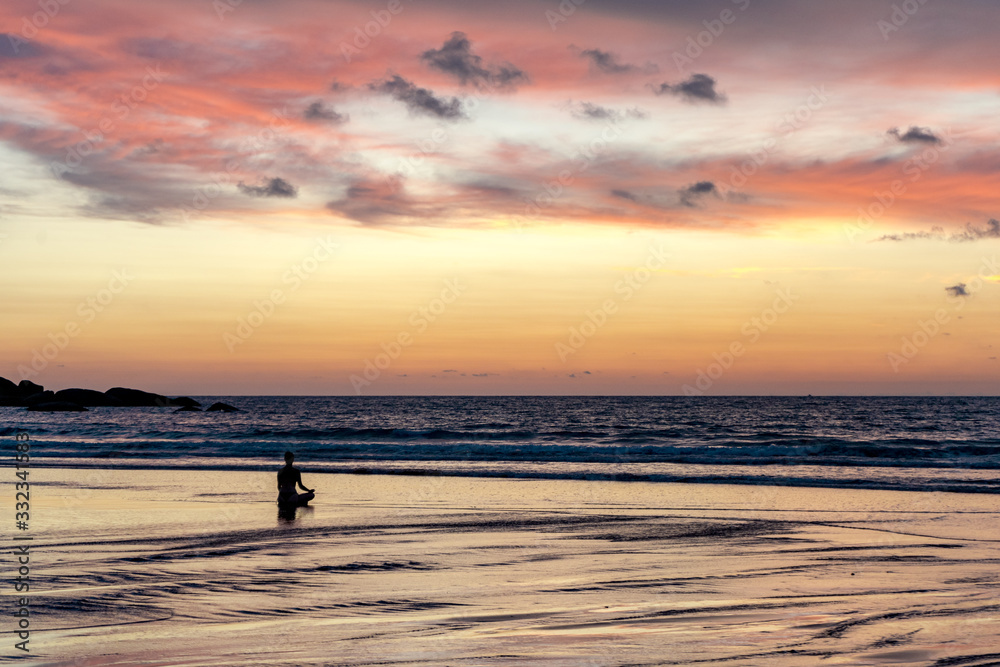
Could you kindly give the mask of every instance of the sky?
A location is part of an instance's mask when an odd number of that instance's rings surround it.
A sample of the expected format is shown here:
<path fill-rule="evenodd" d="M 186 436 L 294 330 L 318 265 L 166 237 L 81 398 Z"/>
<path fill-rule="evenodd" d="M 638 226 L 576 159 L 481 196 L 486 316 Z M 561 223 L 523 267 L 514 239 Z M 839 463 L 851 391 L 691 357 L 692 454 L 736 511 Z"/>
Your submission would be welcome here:
<path fill-rule="evenodd" d="M 1000 133 L 999 6 L 989 0 L 880 0 L 556 1 L 462 2 L 442 0 L 178 0 L 163 4 L 116 0 L 7 0 L 0 8 L 0 261 L 2 273 L 0 376 L 55 388 L 131 386 L 167 394 L 214 395 L 572 394 L 713 395 L 752 394 L 1000 394 Z"/>

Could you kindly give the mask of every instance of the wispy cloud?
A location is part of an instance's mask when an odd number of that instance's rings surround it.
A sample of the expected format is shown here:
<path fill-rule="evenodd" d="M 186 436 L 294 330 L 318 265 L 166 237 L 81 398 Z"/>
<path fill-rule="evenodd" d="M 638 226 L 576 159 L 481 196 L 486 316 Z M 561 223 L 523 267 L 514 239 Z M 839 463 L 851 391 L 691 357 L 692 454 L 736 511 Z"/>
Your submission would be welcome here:
<path fill-rule="evenodd" d="M 45 53 L 45 49 L 34 41 L 29 41 L 18 35 L 7 33 L 0 33 L 0 60 L 5 59 L 31 58 L 43 55 Z"/>
<path fill-rule="evenodd" d="M 369 176 L 358 178 L 348 187 L 341 198 L 328 202 L 326 206 L 328 210 L 366 225 L 400 225 L 414 223 L 428 223 L 432 220 L 444 225 L 447 217 L 447 208 L 440 202 L 432 200 L 415 198 L 407 191 L 404 179 L 399 176 Z"/>
<path fill-rule="evenodd" d="M 614 189 L 610 191 L 612 195 L 618 198 L 623 199 L 634 202 L 639 202 L 639 197 L 635 194 L 629 191 L 624 190 L 620 189 Z"/>
<path fill-rule="evenodd" d="M 24 13 L 14 2 L 0 8 L 11 34 L 0 34 L 0 72 L 10 93 L 0 103 L 0 142 L 17 152 L 13 163 L 74 166 L 53 176 L 53 202 L 68 213 L 151 221 L 189 209 L 205 215 L 268 215 L 283 191 L 257 179 L 278 174 L 301 193 L 279 201 L 307 215 L 324 205 L 304 193 L 319 194 L 353 220 L 460 226 L 487 224 L 501 215 L 610 225 L 721 226 L 733 231 L 798 224 L 803 219 L 828 219 L 847 202 L 865 202 L 900 177 L 921 179 L 878 218 L 877 233 L 887 240 L 981 241 L 998 234 L 986 221 L 1000 211 L 994 132 L 977 122 L 996 77 L 984 58 L 971 58 L 942 37 L 906 32 L 920 47 L 920 58 L 902 59 L 903 39 L 851 47 L 832 36 L 872 27 L 853 12 L 806 8 L 790 14 L 778 0 L 759 0 L 683 74 L 666 74 L 674 47 L 662 36 L 683 36 L 705 19 L 689 2 L 621 3 L 608 13 L 584 6 L 552 34 L 535 13 L 477 5 L 481 20 L 466 22 L 452 1 L 432 0 L 434 20 L 392 24 L 345 67 L 337 45 L 355 40 L 354 23 L 341 25 L 337 35 L 308 20 L 320 0 L 291 0 L 280 8 L 245 2 L 221 23 L 200 24 L 189 6 L 150 4 L 124 15 L 111 0 L 89 0 L 87 13 L 65 11 L 33 39 L 16 41 Z M 982 54 L 1000 53 L 985 20 L 997 13 L 977 0 L 955 0 L 962 8 L 963 48 Z M 784 117 L 796 126 L 796 139 L 783 142 L 738 190 L 731 175 Z M 942 155 L 932 164 L 889 159 L 870 142 L 875 135 L 903 149 L 939 148 Z M 929 89 L 941 97 L 933 118 L 946 118 L 967 140 L 952 142 L 942 127 L 918 114 Z M 702 211 L 717 195 L 685 188 L 710 179 L 733 205 L 712 221 Z M 806 82 L 838 84 L 826 110 L 808 94 Z M 568 168 L 573 182 L 550 201 L 545 186 Z M 384 191 L 382 171 L 406 175 L 406 188 Z M 147 66 L 168 74 L 159 87 L 142 90 Z M 476 96 L 489 86 L 524 89 L 516 95 Z M 621 123 L 612 133 L 608 122 L 649 117 L 659 122 Z M 936 223 L 949 232 L 915 232 Z M 739 83 L 739 116 L 721 105 L 735 104 Z M 580 47 L 567 48 L 571 31 Z M 223 188 L 214 183 L 225 168 Z"/>
<path fill-rule="evenodd" d="M 581 51 L 580 56 L 590 61 L 592 70 L 606 74 L 629 74 L 633 73 L 654 74 L 660 70 L 654 63 L 647 63 L 641 67 L 634 65 L 620 62 L 617 55 L 611 52 L 594 48 Z"/>
<path fill-rule="evenodd" d="M 588 102 L 570 103 L 570 112 L 575 118 L 598 121 L 610 120 L 617 121 L 625 118 L 640 119 L 648 118 L 648 113 L 636 107 L 629 108 L 622 111 Z"/>
<path fill-rule="evenodd" d="M 942 227 L 933 227 L 930 231 L 910 232 L 882 235 L 876 241 L 896 241 L 929 240 L 955 242 L 972 242 L 987 239 L 995 239 L 1000 238 L 1000 221 L 991 219 L 982 227 L 967 223 L 964 229 L 958 232 L 946 233 Z"/>

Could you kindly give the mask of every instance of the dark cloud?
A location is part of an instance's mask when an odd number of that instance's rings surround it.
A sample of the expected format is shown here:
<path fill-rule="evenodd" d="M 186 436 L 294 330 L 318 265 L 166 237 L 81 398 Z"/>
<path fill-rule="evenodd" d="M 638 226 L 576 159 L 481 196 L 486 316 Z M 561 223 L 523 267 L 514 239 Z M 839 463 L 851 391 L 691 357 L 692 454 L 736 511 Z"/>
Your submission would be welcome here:
<path fill-rule="evenodd" d="M 713 182 L 709 181 L 702 181 L 693 184 L 683 189 L 679 192 L 681 204 L 688 207 L 696 207 L 699 201 L 704 197 L 711 194 L 718 196 L 718 190 Z"/>
<path fill-rule="evenodd" d="M 929 231 L 911 232 L 884 235 L 878 238 L 877 241 L 895 241 L 928 240 L 958 242 L 972 242 L 987 239 L 993 239 L 1000 238 L 1000 221 L 991 219 L 982 227 L 967 223 L 962 231 L 946 234 L 944 229 L 938 226 L 934 227 Z"/>
<path fill-rule="evenodd" d="M 705 193 L 714 192 L 716 188 L 713 182 L 707 181 L 701 181 L 689 186 L 686 190 L 687 192 L 700 194 Z"/>
<path fill-rule="evenodd" d="M 967 285 L 964 283 L 958 283 L 957 285 L 951 286 L 945 288 L 946 291 L 953 296 L 969 296 L 969 293 L 967 289 Z"/>
<path fill-rule="evenodd" d="M 292 198 L 297 197 L 298 189 L 294 186 L 283 179 L 278 177 L 264 180 L 264 184 L 259 186 L 249 186 L 240 181 L 238 185 L 239 190 L 245 194 L 252 197 L 267 197 Z"/>
<path fill-rule="evenodd" d="M 878 237 L 877 241 L 899 241 L 922 240 L 948 240 L 942 227 L 933 227 L 930 231 L 908 232 L 897 234 L 889 234 Z"/>
<path fill-rule="evenodd" d="M 326 107 L 321 101 L 313 101 L 306 109 L 303 113 L 303 117 L 308 120 L 325 121 L 337 124 L 346 123 L 349 119 L 349 115 L 340 113 L 331 108 Z"/>
<path fill-rule="evenodd" d="M 135 148 L 128 154 L 129 158 L 143 159 L 154 155 L 163 154 L 165 150 L 169 150 L 169 146 L 161 137 Z"/>
<path fill-rule="evenodd" d="M 405 190 L 403 179 L 399 176 L 388 176 L 380 178 L 358 178 L 347 188 L 343 197 L 325 204 L 327 209 L 348 218 L 368 225 L 399 224 L 415 218 L 423 219 L 442 214 L 441 210 L 432 206 L 423 205 L 410 197 Z"/>
<path fill-rule="evenodd" d="M 603 120 L 616 118 L 620 115 L 614 110 L 587 102 L 582 102 L 570 111 L 574 117 L 593 120 Z"/>
<path fill-rule="evenodd" d="M 447 182 L 451 196 L 444 200 L 434 196 L 416 196 L 409 191 L 403 173 L 355 177 L 340 198 L 327 203 L 325 208 L 347 218 L 369 225 L 400 225 L 407 224 L 442 225 L 451 223 L 457 205 L 469 221 L 479 218 L 493 220 L 498 214 L 524 210 L 524 193 L 532 193 L 537 185 L 533 180 L 519 181 L 486 174 L 467 173 Z"/>
<path fill-rule="evenodd" d="M 650 211 L 657 210 L 665 212 L 676 212 L 679 196 L 681 204 L 691 207 L 697 207 L 699 198 L 705 196 L 710 193 L 699 192 L 694 185 L 679 191 L 660 187 L 645 187 L 641 191 L 637 191 L 619 188 L 609 190 L 610 195 L 617 200 L 621 200 L 635 204 L 642 208 Z M 718 192 L 713 189 L 709 192 L 718 196 Z"/>
<path fill-rule="evenodd" d="M 0 33 L 0 60 L 5 59 L 30 58 L 42 55 L 44 53 L 44 49 L 32 41 L 26 40 L 18 35 L 7 33 Z"/>
<path fill-rule="evenodd" d="M 653 93 L 659 96 L 669 94 L 678 96 L 687 101 L 694 102 L 707 102 L 715 104 L 724 104 L 727 100 L 725 95 L 716 90 L 716 81 L 707 74 L 693 74 L 686 80 L 676 84 L 663 83 L 653 87 Z"/>
<path fill-rule="evenodd" d="M 581 102 L 577 104 L 570 104 L 570 112 L 575 118 L 598 121 L 607 120 L 617 121 L 626 117 L 636 119 L 643 119 L 648 118 L 648 114 L 644 111 L 636 107 L 626 109 L 624 112 L 587 102 Z"/>
<path fill-rule="evenodd" d="M 137 221 L 153 224 L 158 224 L 175 215 L 177 210 L 190 204 L 191 194 L 190 183 L 175 179 L 152 170 L 139 159 L 119 156 L 110 150 L 102 150 L 89 156 L 84 164 L 76 170 L 59 171 L 58 178 L 84 190 L 85 202 L 81 204 L 80 213 L 89 217 L 108 219 Z"/>
<path fill-rule="evenodd" d="M 419 113 L 443 119 L 454 120 L 466 118 L 461 106 L 461 101 L 456 97 L 448 98 L 435 96 L 433 92 L 427 89 L 419 87 L 398 75 L 394 75 L 390 78 L 368 84 L 371 90 L 388 95 L 401 102 L 413 113 Z"/>
<path fill-rule="evenodd" d="M 621 74 L 637 72 L 645 74 L 654 74 L 660 70 L 654 63 L 648 63 L 642 67 L 620 62 L 614 53 L 603 51 L 596 49 L 587 49 L 580 52 L 580 56 L 587 59 L 591 62 L 592 69 L 608 74 Z"/>
<path fill-rule="evenodd" d="M 433 49 L 423 52 L 420 57 L 425 64 L 434 69 L 456 77 L 462 85 L 471 84 L 482 87 L 503 88 L 526 82 L 528 78 L 526 73 L 510 63 L 504 63 L 499 65 L 485 66 L 481 57 L 472 53 L 470 41 L 463 32 L 453 32 L 440 49 Z"/>
<path fill-rule="evenodd" d="M 894 137 L 899 141 L 903 143 L 915 143 L 938 144 L 943 141 L 928 128 L 912 126 L 903 134 L 899 128 L 893 128 L 887 131 L 887 134 Z"/>
<path fill-rule="evenodd" d="M 81 212 L 89 216 L 98 218 L 136 221 L 151 224 L 159 224 L 163 222 L 166 216 L 163 208 L 156 206 L 150 206 L 151 202 L 144 198 L 111 195 L 93 197 L 80 208 Z"/>
<path fill-rule="evenodd" d="M 612 74 L 630 72 L 635 68 L 631 65 L 618 63 L 617 57 L 613 53 L 602 51 L 598 49 L 587 49 L 580 53 L 581 57 L 589 59 L 594 68 L 603 72 Z"/>
<path fill-rule="evenodd" d="M 201 171 L 196 175 L 168 167 L 185 159 L 194 146 L 203 151 L 202 161 L 193 163 L 194 167 L 208 167 L 233 158 L 229 142 L 216 143 L 204 139 L 174 135 L 166 138 L 149 136 L 146 141 L 88 140 L 89 152 L 81 159 L 67 160 L 67 147 L 80 146 L 80 131 L 69 127 L 62 131 L 5 121 L 0 123 L 5 140 L 36 156 L 46 164 L 54 177 L 79 189 L 79 215 L 111 220 L 128 220 L 156 224 L 190 219 L 201 214 L 209 206 L 220 209 L 256 211 L 259 207 L 248 196 L 277 196 L 295 188 L 282 180 L 264 179 L 257 183 L 253 174 L 269 173 L 273 166 L 255 167 L 256 160 L 239 160 L 239 173 L 251 175 L 251 185 L 259 189 L 242 192 L 235 187 L 213 194 L 209 172 Z M 352 167 L 336 161 L 312 162 L 305 151 L 294 151 L 295 168 L 305 170 L 306 166 L 322 166 L 333 179 Z M 272 164 L 273 159 L 269 156 L 259 162 Z"/>
<path fill-rule="evenodd" d="M 327 203 L 326 207 L 330 210 L 363 223 L 379 223 L 408 213 L 409 207 L 399 176 L 380 180 L 374 179 L 364 179 L 356 182 L 347 188 L 344 198 Z"/>

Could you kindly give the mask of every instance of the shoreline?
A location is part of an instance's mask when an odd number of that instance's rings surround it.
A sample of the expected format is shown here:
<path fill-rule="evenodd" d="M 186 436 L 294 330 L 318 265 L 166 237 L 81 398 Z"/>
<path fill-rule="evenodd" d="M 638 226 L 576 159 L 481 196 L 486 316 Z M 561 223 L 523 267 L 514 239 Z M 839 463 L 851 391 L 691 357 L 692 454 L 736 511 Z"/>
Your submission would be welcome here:
<path fill-rule="evenodd" d="M 847 489 L 1000 495 L 1000 480 L 992 469 L 867 466 L 817 466 L 806 463 L 777 465 L 730 464 L 714 466 L 702 464 L 616 463 L 613 470 L 595 471 L 592 464 L 549 462 L 522 462 L 409 460 L 393 461 L 376 459 L 348 461 L 307 461 L 298 466 L 305 474 L 334 474 L 360 476 L 438 477 L 673 484 L 764 486 L 799 488 Z M 157 460 L 120 458 L 87 459 L 36 456 L 32 460 L 33 467 L 95 470 L 174 470 L 252 472 L 274 472 L 281 466 L 277 463 L 227 459 L 217 463 L 205 463 L 190 459 L 171 464 Z"/>

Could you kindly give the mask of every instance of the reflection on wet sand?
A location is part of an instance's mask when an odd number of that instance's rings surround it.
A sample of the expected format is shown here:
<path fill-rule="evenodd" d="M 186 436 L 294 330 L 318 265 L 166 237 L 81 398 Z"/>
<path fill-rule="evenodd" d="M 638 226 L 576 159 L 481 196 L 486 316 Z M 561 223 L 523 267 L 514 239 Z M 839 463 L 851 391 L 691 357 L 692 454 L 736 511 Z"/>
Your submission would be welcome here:
<path fill-rule="evenodd" d="M 286 505 L 281 503 L 277 503 L 279 521 L 288 522 L 295 521 L 299 513 L 304 514 L 311 514 L 314 510 L 313 506 L 307 505 L 303 506 L 297 505 Z"/>
<path fill-rule="evenodd" d="M 428 481 L 375 476 L 336 476 L 337 502 L 302 508 L 275 523 L 272 504 L 253 484 L 230 495 L 179 503 L 172 471 L 144 472 L 145 491 L 135 493 L 127 532 L 101 509 L 101 491 L 79 509 L 79 521 L 44 531 L 37 549 L 50 557 L 32 603 L 38 627 L 56 629 L 37 633 L 38 665 L 81 656 L 89 665 L 166 664 L 524 665 L 719 664 L 888 664 L 981 665 L 996 662 L 1000 633 L 998 510 L 993 496 L 756 487 L 449 479 L 435 480 L 434 492 L 417 495 Z"/>

